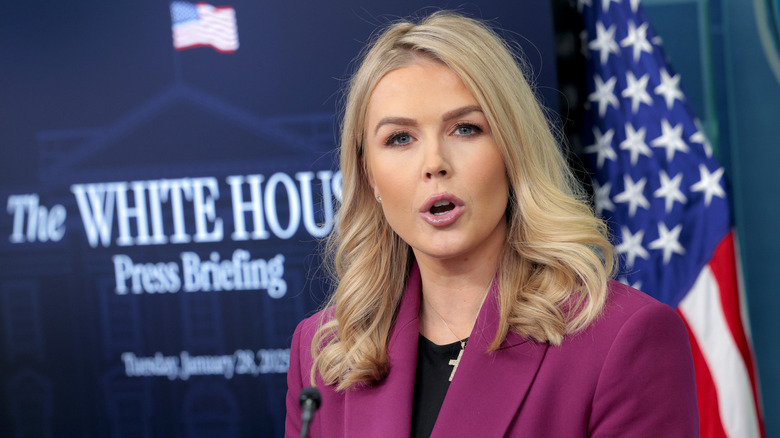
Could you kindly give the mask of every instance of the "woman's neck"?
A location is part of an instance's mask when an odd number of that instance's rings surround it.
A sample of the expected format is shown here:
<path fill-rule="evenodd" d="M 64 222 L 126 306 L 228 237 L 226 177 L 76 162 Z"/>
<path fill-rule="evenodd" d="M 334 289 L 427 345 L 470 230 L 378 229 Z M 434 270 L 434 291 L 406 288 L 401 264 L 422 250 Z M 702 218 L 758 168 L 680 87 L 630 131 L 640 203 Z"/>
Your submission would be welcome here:
<path fill-rule="evenodd" d="M 444 262 L 428 259 L 418 260 L 422 282 L 422 298 L 420 308 L 420 332 L 427 338 L 437 344 L 448 344 L 469 336 L 483 302 L 496 274 L 500 254 L 495 254 L 492 260 L 484 259 L 476 260 L 448 261 Z"/>

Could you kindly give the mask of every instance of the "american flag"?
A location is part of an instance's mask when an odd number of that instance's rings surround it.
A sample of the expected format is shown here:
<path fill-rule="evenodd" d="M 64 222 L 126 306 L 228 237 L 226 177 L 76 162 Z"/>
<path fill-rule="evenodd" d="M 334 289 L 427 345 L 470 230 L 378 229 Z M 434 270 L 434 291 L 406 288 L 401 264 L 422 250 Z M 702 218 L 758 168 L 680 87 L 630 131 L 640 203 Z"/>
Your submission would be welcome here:
<path fill-rule="evenodd" d="M 713 155 L 713 151 L 680 86 L 680 78 L 667 63 L 657 38 L 637 0 L 578 0 L 577 6 L 584 20 L 583 44 L 587 50 L 588 122 L 585 151 L 593 165 L 595 209 L 609 221 L 621 262 L 621 280 L 676 308 L 688 327 L 696 371 L 702 437 L 764 437 L 757 393 L 753 358 L 743 319 L 736 270 L 734 239 L 724 178 L 724 170 Z"/>
<path fill-rule="evenodd" d="M 176 51 L 198 47 L 211 47 L 222 53 L 234 53 L 239 46 L 237 27 L 234 8 L 227 6 L 216 7 L 203 2 L 194 3 L 175 1 L 170 4 L 172 22 L 173 44 Z"/>

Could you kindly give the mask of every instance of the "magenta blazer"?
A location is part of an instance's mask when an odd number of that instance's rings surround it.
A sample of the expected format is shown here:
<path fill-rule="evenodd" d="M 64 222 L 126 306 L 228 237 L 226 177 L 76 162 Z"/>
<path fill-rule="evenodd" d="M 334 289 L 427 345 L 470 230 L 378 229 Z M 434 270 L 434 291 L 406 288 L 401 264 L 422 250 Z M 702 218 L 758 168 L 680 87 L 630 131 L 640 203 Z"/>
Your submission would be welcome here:
<path fill-rule="evenodd" d="M 481 310 L 455 377 L 451 383 L 431 437 L 697 437 L 699 432 L 693 361 L 686 329 L 673 309 L 636 290 L 614 281 L 610 283 L 607 303 L 602 316 L 582 332 L 566 337 L 560 346 L 537 343 L 510 332 L 498 352 L 485 352 L 496 332 L 499 315 L 495 284 Z M 322 401 L 310 428 L 310 437 L 410 437 L 413 393 L 416 366 L 421 279 L 416 265 L 410 274 L 388 345 L 390 370 L 386 378 L 377 385 L 339 392 L 317 379 Z M 297 438 L 300 433 L 300 410 L 297 400 L 301 388 L 308 387 L 312 361 L 310 345 L 321 315 L 317 314 L 301 322 L 293 335 L 288 379 L 286 437 Z"/>

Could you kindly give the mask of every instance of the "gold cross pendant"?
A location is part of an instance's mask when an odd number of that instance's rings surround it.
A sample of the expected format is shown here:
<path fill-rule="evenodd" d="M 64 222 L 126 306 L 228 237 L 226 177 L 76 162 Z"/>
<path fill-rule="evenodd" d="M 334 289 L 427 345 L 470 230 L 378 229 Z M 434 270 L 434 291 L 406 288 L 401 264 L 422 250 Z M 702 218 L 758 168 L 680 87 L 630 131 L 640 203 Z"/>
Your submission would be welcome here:
<path fill-rule="evenodd" d="M 456 372 L 460 361 L 465 349 L 465 342 L 461 340 L 461 350 L 460 350 L 457 358 L 455 359 L 451 359 L 448 363 L 449 365 L 454 367 L 449 378 L 450 383 L 453 379 Z"/>

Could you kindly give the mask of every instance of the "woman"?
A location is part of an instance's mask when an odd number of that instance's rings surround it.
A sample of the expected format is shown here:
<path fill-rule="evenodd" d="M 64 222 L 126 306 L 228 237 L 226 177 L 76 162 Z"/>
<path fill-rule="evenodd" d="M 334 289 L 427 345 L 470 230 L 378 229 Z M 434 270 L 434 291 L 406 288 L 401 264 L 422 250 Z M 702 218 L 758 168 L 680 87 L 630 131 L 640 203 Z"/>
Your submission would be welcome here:
<path fill-rule="evenodd" d="M 685 328 L 673 309 L 611 279 L 614 255 L 602 221 L 594 217 L 584 194 L 572 176 L 530 88 L 506 44 L 482 22 L 440 11 L 416 24 L 405 22 L 388 27 L 369 48 L 349 85 L 341 137 L 341 165 L 344 193 L 337 231 L 330 240 L 338 286 L 326 309 L 301 323 L 293 336 L 288 384 L 286 429 L 288 436 L 297 436 L 301 426 L 297 397 L 303 386 L 318 386 L 323 403 L 311 426 L 311 436 L 331 437 L 486 436 L 572 437 L 583 436 L 694 436 L 698 433 L 693 366 Z"/>

